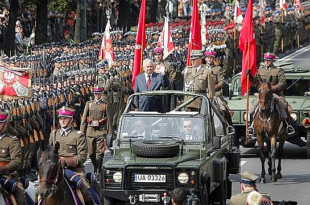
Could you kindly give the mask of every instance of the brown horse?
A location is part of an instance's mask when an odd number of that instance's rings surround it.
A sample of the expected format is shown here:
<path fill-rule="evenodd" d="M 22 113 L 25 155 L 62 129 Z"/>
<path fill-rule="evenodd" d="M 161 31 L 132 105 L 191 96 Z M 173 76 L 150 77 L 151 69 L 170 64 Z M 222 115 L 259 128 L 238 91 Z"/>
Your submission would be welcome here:
<path fill-rule="evenodd" d="M 259 105 L 255 112 L 254 121 L 254 129 L 257 136 L 257 141 L 259 145 L 260 149 L 260 156 L 262 168 L 261 175 L 261 183 L 266 183 L 265 174 L 265 161 L 266 155 L 264 147 L 264 142 L 268 143 L 267 144 L 268 163 L 269 166 L 268 171 L 269 175 L 271 175 L 271 181 L 276 182 L 278 178 L 282 178 L 281 169 L 281 160 L 285 138 L 285 123 L 281 123 L 284 124 L 279 132 L 279 128 L 281 125 L 280 114 L 273 95 L 270 83 L 268 82 L 263 82 L 259 87 Z M 278 155 L 279 157 L 278 161 L 277 174 L 276 173 L 275 157 L 276 159 L 276 144 L 278 139 L 279 141 Z"/>
<path fill-rule="evenodd" d="M 73 198 L 68 187 L 65 182 L 64 177 L 63 169 L 60 163 L 60 159 L 58 153 L 59 147 L 59 143 L 57 142 L 54 147 L 49 145 L 45 148 L 40 159 L 39 164 L 39 178 L 38 197 L 39 205 L 76 205 Z"/>

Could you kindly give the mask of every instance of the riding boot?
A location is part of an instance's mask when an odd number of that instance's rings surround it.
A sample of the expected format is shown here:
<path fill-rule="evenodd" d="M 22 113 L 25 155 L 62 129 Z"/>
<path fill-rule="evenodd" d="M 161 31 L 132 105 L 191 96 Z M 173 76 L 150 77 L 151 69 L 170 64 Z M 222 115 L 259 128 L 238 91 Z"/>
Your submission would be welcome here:
<path fill-rule="evenodd" d="M 253 120 L 249 119 L 250 125 L 248 128 L 247 132 L 246 133 L 249 138 L 251 138 L 254 134 L 254 130 L 253 123 L 254 125 L 254 120 Z M 248 117 L 251 118 L 251 116 Z M 254 119 L 254 115 L 253 118 Z"/>

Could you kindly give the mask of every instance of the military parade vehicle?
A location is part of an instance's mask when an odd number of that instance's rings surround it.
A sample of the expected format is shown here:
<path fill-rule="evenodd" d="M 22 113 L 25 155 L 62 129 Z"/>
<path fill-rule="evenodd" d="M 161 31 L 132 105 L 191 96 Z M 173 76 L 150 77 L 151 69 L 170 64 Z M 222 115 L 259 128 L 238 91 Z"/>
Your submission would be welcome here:
<path fill-rule="evenodd" d="M 137 93 L 129 97 L 126 107 L 119 121 L 117 137 L 113 144 L 113 156 L 104 163 L 101 174 L 102 178 L 101 182 L 106 204 L 171 204 L 170 195 L 171 191 L 178 187 L 184 187 L 188 192 L 186 204 L 226 204 L 226 199 L 230 198 L 231 192 L 231 183 L 228 176 L 239 172 L 240 152 L 232 148 L 232 133 L 228 133 L 226 122 L 219 111 L 207 97 L 190 92 L 174 91 L 151 91 L 142 93 Z M 143 96 L 151 100 L 162 99 L 163 104 L 168 101 L 172 105 L 170 109 L 159 112 L 135 111 L 133 104 L 134 98 Z M 186 109 L 187 105 L 197 100 L 200 102 L 201 108 L 196 111 Z M 186 100 L 180 100 L 187 96 Z"/>
<path fill-rule="evenodd" d="M 275 66 L 282 67 L 285 73 L 286 81 L 286 90 L 284 91 L 284 95 L 287 101 L 294 111 L 291 114 L 291 116 L 294 121 L 293 125 L 294 125 L 296 132 L 295 136 L 287 139 L 287 141 L 302 147 L 307 146 L 307 157 L 310 158 L 310 96 L 310 68 L 300 68 L 294 67 L 293 62 L 275 62 Z M 228 103 L 230 108 L 234 113 L 232 119 L 234 124 L 237 140 L 241 139 L 242 143 L 241 144 L 245 145 L 244 142 L 246 130 L 246 96 L 241 96 L 241 72 L 232 78 Z M 253 101 L 256 97 L 257 89 L 253 84 L 250 89 L 249 103 L 249 107 L 251 106 Z M 250 146 L 255 144 L 255 137 L 250 139 L 246 145 Z"/>

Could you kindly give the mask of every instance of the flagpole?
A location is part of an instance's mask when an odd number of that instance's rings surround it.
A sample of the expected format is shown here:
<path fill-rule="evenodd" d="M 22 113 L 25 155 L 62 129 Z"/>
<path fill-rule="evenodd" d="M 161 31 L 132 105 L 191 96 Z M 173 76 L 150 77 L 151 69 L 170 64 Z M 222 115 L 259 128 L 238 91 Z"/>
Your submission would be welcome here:
<path fill-rule="evenodd" d="M 236 25 L 235 23 L 234 30 L 234 39 L 233 43 L 234 53 L 237 49 L 236 48 Z M 236 67 L 236 60 L 234 57 L 233 64 L 233 75 L 235 75 Z"/>
<path fill-rule="evenodd" d="M 283 53 L 284 50 L 284 39 L 282 35 L 281 40 L 281 49 Z M 281 17 L 281 22 L 284 23 L 284 11 L 282 8 Z"/>
<path fill-rule="evenodd" d="M 140 73 L 144 72 L 143 71 L 143 49 L 144 43 L 142 39 L 141 48 L 141 54 L 140 67 Z"/>
<path fill-rule="evenodd" d="M 246 132 L 247 134 L 248 128 L 248 118 L 249 102 L 249 79 L 250 71 L 249 73 L 250 69 L 250 43 L 247 43 L 247 48 L 248 46 L 247 52 L 248 50 L 247 61 L 247 70 L 246 74 L 247 78 L 247 90 L 246 107 Z M 247 144 L 247 135 L 245 135 L 245 144 Z"/>

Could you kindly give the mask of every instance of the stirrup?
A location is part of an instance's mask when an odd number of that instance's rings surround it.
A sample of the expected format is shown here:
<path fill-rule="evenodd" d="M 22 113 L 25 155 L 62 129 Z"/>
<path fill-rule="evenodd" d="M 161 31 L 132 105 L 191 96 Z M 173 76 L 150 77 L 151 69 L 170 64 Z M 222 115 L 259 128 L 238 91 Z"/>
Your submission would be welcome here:
<path fill-rule="evenodd" d="M 251 126 L 249 126 L 246 134 L 249 136 L 247 137 L 252 137 L 254 134 L 254 128 Z"/>
<path fill-rule="evenodd" d="M 235 134 L 235 130 L 233 126 L 229 125 L 228 128 L 228 134 L 231 135 Z"/>
<path fill-rule="evenodd" d="M 287 125 L 286 129 L 286 133 L 289 135 L 287 136 L 291 136 L 295 134 L 295 130 L 293 126 L 289 125 Z"/>

